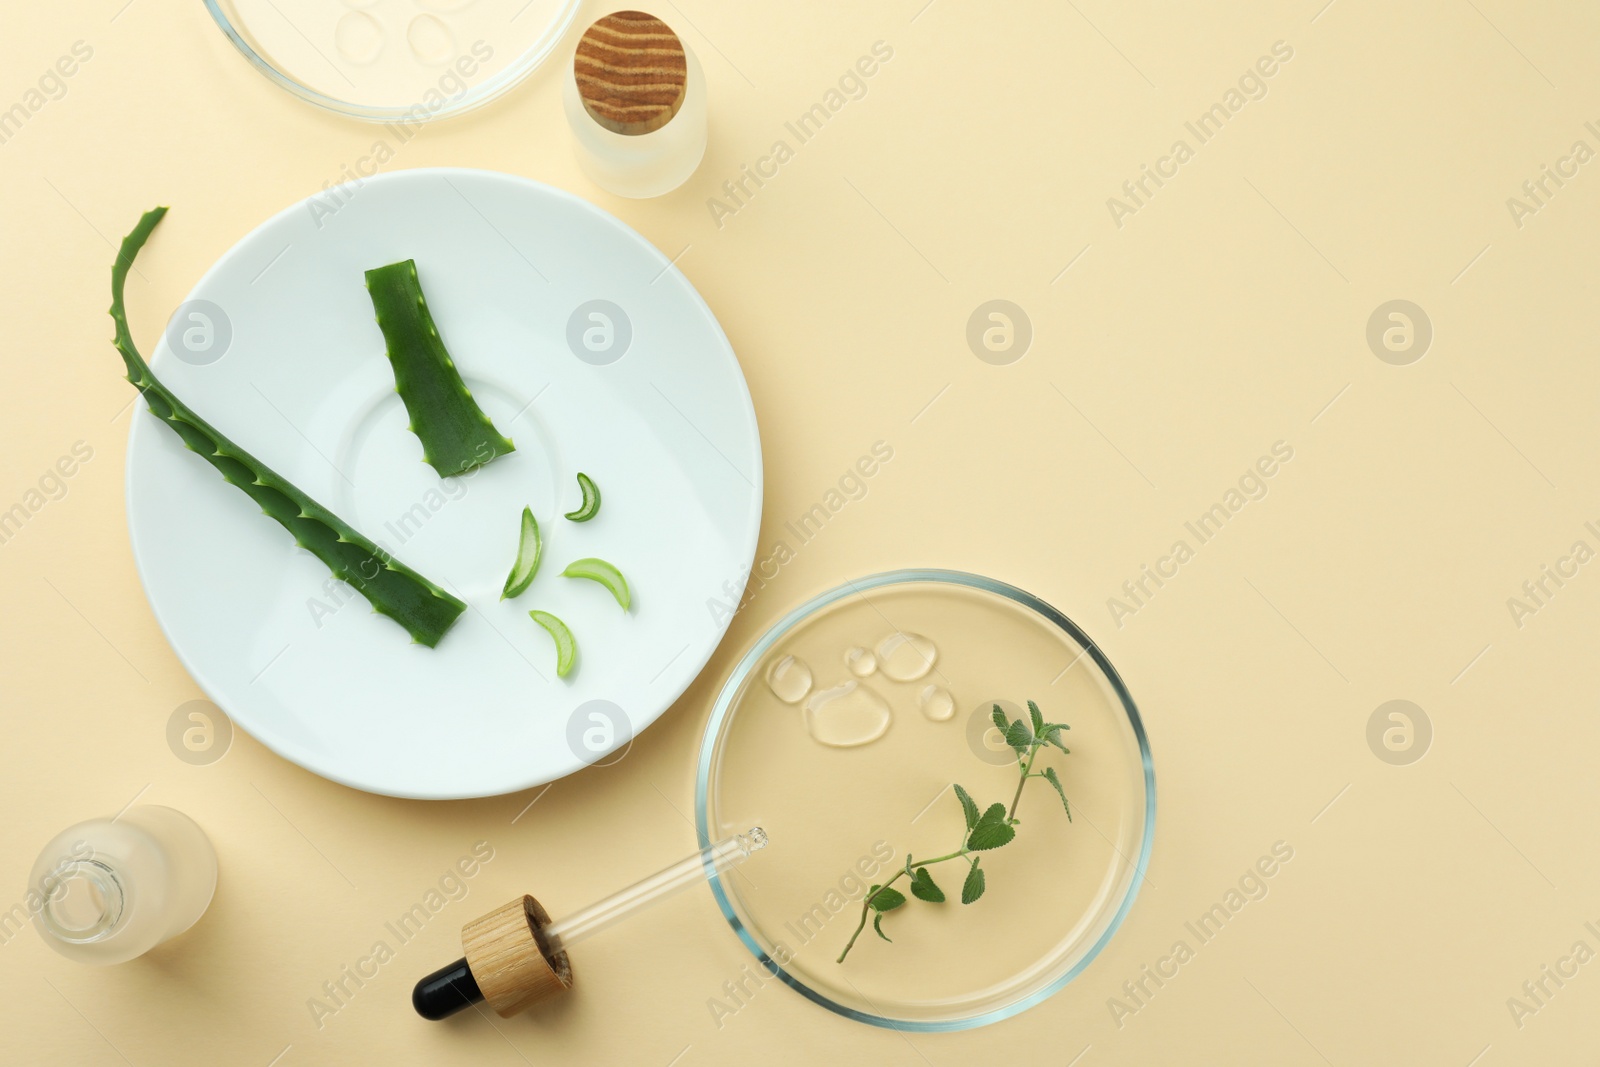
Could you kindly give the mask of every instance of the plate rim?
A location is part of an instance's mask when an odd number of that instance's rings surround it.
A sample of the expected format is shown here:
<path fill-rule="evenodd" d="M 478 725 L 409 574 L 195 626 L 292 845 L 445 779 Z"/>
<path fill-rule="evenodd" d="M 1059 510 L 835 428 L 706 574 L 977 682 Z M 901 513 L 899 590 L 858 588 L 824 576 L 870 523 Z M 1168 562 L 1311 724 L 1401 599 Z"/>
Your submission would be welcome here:
<path fill-rule="evenodd" d="M 720 631 L 682 683 L 658 709 L 629 730 L 628 739 L 589 762 L 579 759 L 570 767 L 505 788 L 470 790 L 383 787 L 291 755 L 243 725 L 220 697 L 221 691 L 180 644 L 154 597 L 133 509 L 137 441 L 145 434 L 154 434 L 154 425 L 140 429 L 148 420 L 137 417 L 141 396 L 134 396 L 135 417 L 130 420 L 123 466 L 124 520 L 135 570 L 146 602 L 166 642 L 192 681 L 238 728 L 277 757 L 328 781 L 369 794 L 409 800 L 469 800 L 511 795 L 552 783 L 606 759 L 661 719 L 696 681 L 726 638 L 733 617 L 716 622 Z M 423 180 L 428 177 L 469 177 L 523 186 L 536 195 L 546 195 L 574 206 L 624 231 L 654 258 L 664 273 L 678 273 L 690 299 L 720 338 L 745 402 L 742 409 L 753 443 L 752 499 L 743 538 L 748 548 L 736 553 L 738 566 L 747 570 L 753 564 L 758 547 L 765 495 L 765 469 L 759 422 L 743 366 L 721 323 L 693 282 L 652 242 L 624 220 L 570 191 L 520 175 L 483 168 L 457 167 L 419 167 L 394 170 L 333 189 Z M 243 234 L 201 274 L 180 303 L 195 299 L 195 294 L 256 235 L 326 194 L 320 191 L 298 199 L 266 218 Z M 154 370 L 160 352 L 162 335 L 158 333 L 148 359 Z"/>
<path fill-rule="evenodd" d="M 741 657 L 721 686 L 703 734 L 697 763 L 695 794 L 697 838 L 701 849 L 711 844 L 707 814 L 707 799 L 714 746 L 732 709 L 735 692 L 749 677 L 753 668 L 794 626 L 815 611 L 856 592 L 919 581 L 959 585 L 1003 596 L 1037 612 L 1077 641 L 1107 679 L 1120 701 L 1139 746 L 1146 801 L 1140 848 L 1129 887 L 1106 928 L 1080 960 L 1055 980 L 1017 1001 L 974 1015 L 945 1020 L 915 1020 L 865 1013 L 832 1000 L 789 972 L 757 943 L 733 909 L 724 889 L 720 873 L 707 867 L 708 883 L 724 919 L 765 970 L 807 999 L 841 1016 L 877 1027 L 917 1033 L 956 1032 L 985 1026 L 1013 1017 L 1055 995 L 1092 963 L 1122 926 L 1144 882 L 1154 842 L 1157 795 L 1150 745 L 1140 712 L 1122 678 L 1096 643 L 1071 619 L 1048 602 L 1014 585 L 971 572 L 937 568 L 907 568 L 878 572 L 844 582 L 810 598 L 774 621 Z"/>

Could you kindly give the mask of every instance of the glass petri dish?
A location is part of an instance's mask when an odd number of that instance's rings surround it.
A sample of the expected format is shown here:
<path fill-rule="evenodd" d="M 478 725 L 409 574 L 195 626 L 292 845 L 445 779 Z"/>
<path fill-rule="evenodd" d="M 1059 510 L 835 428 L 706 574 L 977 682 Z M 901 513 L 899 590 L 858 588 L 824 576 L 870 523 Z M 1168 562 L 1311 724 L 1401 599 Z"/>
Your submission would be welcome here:
<path fill-rule="evenodd" d="M 328 110 L 367 120 L 410 124 L 464 112 L 490 101 L 523 79 L 551 54 L 575 16 L 579 0 L 205 0 L 206 6 L 226 36 L 261 73 L 293 95 Z"/>
<path fill-rule="evenodd" d="M 714 898 L 736 934 L 769 972 L 817 1004 L 859 1022 L 910 1031 L 953 1031 L 995 1023 L 1042 1002 L 1080 973 L 1115 933 L 1133 903 L 1149 860 L 1155 816 L 1154 773 L 1146 734 L 1128 689 L 1099 648 L 1068 618 L 1028 592 L 985 577 L 943 570 L 901 570 L 855 580 L 817 597 L 781 618 L 739 661 L 714 705 L 699 754 L 696 827 L 703 844 L 760 824 L 773 844 L 742 867 L 710 877 Z M 960 857 L 928 868 L 946 902 L 912 900 L 882 917 L 887 944 L 867 925 L 842 963 L 836 960 L 856 929 L 869 885 L 886 882 L 912 856 L 932 858 L 960 848 L 967 825 L 951 783 L 963 785 L 981 807 L 1013 801 L 1020 768 L 990 718 L 994 702 L 1023 719 L 1031 698 L 1049 721 L 1068 723 L 1068 755 L 1047 747 L 1033 770 L 1054 766 L 1071 801 L 1072 821 L 1047 779 L 1028 779 L 1017 803 L 1017 839 L 980 857 L 987 889 L 973 904 L 959 903 L 969 864 Z"/>

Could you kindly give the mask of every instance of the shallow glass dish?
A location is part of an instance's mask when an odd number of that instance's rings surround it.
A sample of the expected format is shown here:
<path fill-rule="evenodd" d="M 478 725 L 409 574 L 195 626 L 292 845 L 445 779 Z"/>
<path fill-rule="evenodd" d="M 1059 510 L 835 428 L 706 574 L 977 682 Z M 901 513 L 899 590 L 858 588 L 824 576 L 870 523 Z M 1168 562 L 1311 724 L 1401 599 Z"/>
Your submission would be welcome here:
<path fill-rule="evenodd" d="M 334 112 L 368 120 L 410 125 L 479 107 L 521 81 L 551 54 L 577 13 L 578 0 L 205 0 L 205 5 L 226 36 L 263 75 L 297 97 Z"/>
<path fill-rule="evenodd" d="M 716 901 L 735 932 L 770 974 L 825 1008 L 861 1022 L 910 1031 L 959 1031 L 1009 1018 L 1059 991 L 1097 955 L 1127 915 L 1149 864 L 1155 813 L 1154 773 L 1146 734 L 1129 691 L 1099 648 L 1069 618 L 1023 590 L 980 576 L 943 570 L 901 570 L 852 581 L 817 597 L 781 618 L 739 661 L 714 705 L 699 754 L 696 825 L 702 843 L 760 824 L 773 843 L 746 865 L 710 878 Z M 943 904 L 914 899 L 883 916 L 884 943 L 868 925 L 841 964 L 837 958 L 858 925 L 864 893 L 903 867 L 906 853 L 931 858 L 960 848 L 966 825 L 951 783 L 961 784 L 980 805 L 1013 800 L 1019 768 L 989 717 L 994 702 L 1023 719 L 1032 698 L 1049 721 L 1069 723 L 1068 755 L 1047 747 L 1034 770 L 1055 766 L 1071 802 L 1072 821 L 1046 779 L 1028 779 L 1017 806 L 1017 839 L 982 855 L 987 891 L 969 906 L 959 902 L 968 863 L 959 858 L 928 868 L 947 898 Z M 823 743 L 816 736 L 856 741 L 879 736 L 845 748 Z M 809 695 L 796 697 L 810 671 Z"/>

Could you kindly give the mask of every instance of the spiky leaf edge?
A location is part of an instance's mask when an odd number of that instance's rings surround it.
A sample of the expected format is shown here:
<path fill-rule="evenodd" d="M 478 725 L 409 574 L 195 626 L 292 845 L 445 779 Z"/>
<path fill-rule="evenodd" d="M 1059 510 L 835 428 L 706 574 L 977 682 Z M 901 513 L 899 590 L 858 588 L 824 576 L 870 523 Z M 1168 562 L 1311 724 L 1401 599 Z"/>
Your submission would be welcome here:
<path fill-rule="evenodd" d="M 500 432 L 473 397 L 442 340 L 426 300 L 414 260 L 408 259 L 368 270 L 365 279 L 398 393 L 408 413 L 408 427 L 422 444 L 424 460 L 442 477 L 461 475 L 515 451 L 514 443 Z"/>
<path fill-rule="evenodd" d="M 395 620 L 419 643 L 433 648 L 466 608 L 465 603 L 405 566 L 200 418 L 155 377 L 135 346 L 126 314 L 124 295 L 127 272 L 167 209 L 163 206 L 147 211 L 122 242 L 112 270 L 112 303 L 109 310 L 115 326 L 114 345 L 124 360 L 128 381 L 138 389 L 153 413 L 178 434 L 181 440 L 257 503 L 263 512 L 283 526 L 300 546 L 313 553 L 339 578 L 364 596 L 376 612 Z"/>

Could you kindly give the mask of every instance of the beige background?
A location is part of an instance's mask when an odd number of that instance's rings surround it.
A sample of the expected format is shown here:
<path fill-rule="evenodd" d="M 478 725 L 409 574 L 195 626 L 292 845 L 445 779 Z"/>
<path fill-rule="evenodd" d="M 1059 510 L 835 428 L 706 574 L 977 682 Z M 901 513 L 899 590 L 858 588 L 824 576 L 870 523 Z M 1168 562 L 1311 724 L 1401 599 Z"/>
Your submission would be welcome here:
<path fill-rule="evenodd" d="M 174 707 L 200 696 L 154 625 L 126 548 L 122 461 L 131 406 L 107 337 L 108 244 L 155 202 L 176 207 L 129 292 L 142 344 L 218 254 L 270 213 L 316 190 L 369 147 L 375 131 L 304 107 L 252 72 L 193 1 L 9 4 L 0 41 L 0 107 L 82 39 L 95 56 L 0 152 L 7 405 L 0 431 L 0 507 L 10 507 L 79 439 L 95 456 L 0 552 L 4 884 L 9 906 L 40 843 L 65 824 L 143 799 L 189 810 L 216 839 L 224 877 L 211 913 L 185 940 L 117 969 L 73 967 L 27 933 L 0 945 L 3 1060 L 48 1064 L 617 1063 L 959 1063 L 1498 1064 L 1592 1062 L 1600 963 L 1590 963 L 1518 1027 L 1506 1002 L 1600 921 L 1594 656 L 1600 580 L 1587 566 L 1519 629 L 1505 603 L 1600 519 L 1594 449 L 1600 164 L 1588 164 L 1519 228 L 1505 202 L 1600 120 L 1593 7 L 1492 0 L 1241 2 L 1203 13 L 1184 5 L 896 0 L 881 4 L 663 4 L 707 69 L 713 144 L 689 185 L 654 203 L 619 202 L 586 183 L 573 164 L 550 70 L 478 114 L 429 127 L 388 166 L 471 165 L 527 175 L 594 198 L 678 260 L 721 319 L 742 359 L 761 421 L 768 483 L 762 552 L 878 438 L 896 457 L 742 612 L 704 677 L 616 766 L 494 801 L 428 804 L 366 796 L 312 777 L 240 735 L 221 762 L 195 768 L 172 755 L 163 732 Z M 848 576 L 917 562 L 986 572 L 1044 595 L 1097 636 L 1143 706 L 1156 757 L 1162 803 L 1149 885 L 1106 953 L 1060 995 L 1012 1021 L 964 1035 L 900 1035 L 849 1024 L 773 986 L 718 1029 L 706 1005 L 748 960 L 703 891 L 673 901 L 648 923 L 582 947 L 580 985 L 566 1001 L 510 1021 L 422 1024 L 405 1001 L 415 976 L 454 955 L 458 923 L 528 887 L 555 907 L 587 899 L 683 853 L 692 843 L 692 757 L 710 699 L 738 651 L 786 607 Z M 469 890 L 319 1030 L 305 1004 L 480 838 L 496 850 Z M 751 203 L 718 229 L 705 201 L 880 39 L 895 58 Z M 1138 613 L 1116 626 L 1105 604 L 1280 439 L 1295 459 Z M 1295 53 L 1248 105 L 1119 230 L 1105 204 L 1280 39 Z M 1138 1013 L 1116 1023 L 1107 1003 L 1280 839 L 1295 859 Z M 1368 315 L 1394 297 L 1419 303 L 1435 326 L 1431 351 L 1410 367 L 1381 363 L 1364 341 Z M 968 315 L 993 297 L 1024 307 L 1036 333 L 1030 352 L 1009 367 L 980 362 L 964 340 Z M 1368 716 L 1395 697 L 1417 702 L 1435 729 L 1425 759 L 1393 767 L 1368 749 Z"/>

